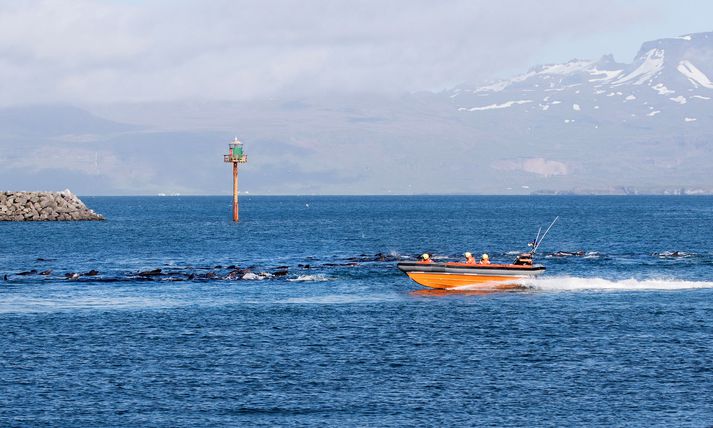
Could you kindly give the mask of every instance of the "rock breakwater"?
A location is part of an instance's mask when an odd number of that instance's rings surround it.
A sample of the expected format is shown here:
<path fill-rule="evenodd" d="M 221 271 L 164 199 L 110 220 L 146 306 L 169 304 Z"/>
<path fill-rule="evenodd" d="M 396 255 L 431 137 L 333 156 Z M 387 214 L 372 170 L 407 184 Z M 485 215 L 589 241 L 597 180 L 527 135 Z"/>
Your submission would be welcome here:
<path fill-rule="evenodd" d="M 0 192 L 0 221 L 71 221 L 94 220 L 104 220 L 104 217 L 87 208 L 83 202 L 69 190 L 59 192 Z"/>

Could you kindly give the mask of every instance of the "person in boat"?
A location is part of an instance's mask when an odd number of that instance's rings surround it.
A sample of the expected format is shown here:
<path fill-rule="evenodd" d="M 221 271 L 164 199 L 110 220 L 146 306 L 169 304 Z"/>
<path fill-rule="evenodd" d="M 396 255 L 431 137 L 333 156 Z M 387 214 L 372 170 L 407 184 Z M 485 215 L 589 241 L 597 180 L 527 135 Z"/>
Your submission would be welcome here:
<path fill-rule="evenodd" d="M 466 259 L 465 264 L 472 264 L 472 265 L 476 264 L 476 259 L 475 261 L 474 257 L 471 252 L 465 252 L 464 255 Z"/>
<path fill-rule="evenodd" d="M 422 253 L 421 260 L 417 263 L 428 264 L 432 263 L 432 260 L 429 254 L 428 253 L 424 253 L 423 255 Z"/>
<path fill-rule="evenodd" d="M 481 257 L 480 264 L 489 265 L 490 263 L 489 257 L 487 253 L 483 253 Z"/>
<path fill-rule="evenodd" d="M 517 265 L 532 266 L 533 264 L 532 254 L 530 253 L 523 253 L 519 255 L 518 255 L 514 263 L 512 264 Z"/>

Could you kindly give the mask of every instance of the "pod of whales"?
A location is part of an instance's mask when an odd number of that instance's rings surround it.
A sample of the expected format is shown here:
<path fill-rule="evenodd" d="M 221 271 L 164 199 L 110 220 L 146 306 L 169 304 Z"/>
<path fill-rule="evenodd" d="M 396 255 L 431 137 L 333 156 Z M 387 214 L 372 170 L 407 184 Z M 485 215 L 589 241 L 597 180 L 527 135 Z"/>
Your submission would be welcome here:
<path fill-rule="evenodd" d="M 61 273 L 54 273 L 62 270 L 56 267 L 46 268 L 57 259 L 37 258 L 35 262 L 44 266 L 40 268 L 31 268 L 17 272 L 0 272 L 3 282 L 23 283 L 34 282 L 40 279 L 46 281 L 115 282 L 150 281 L 189 281 L 193 282 L 259 280 L 293 280 L 308 271 L 317 273 L 321 270 L 350 269 L 362 266 L 374 266 L 383 265 L 391 270 L 392 263 L 403 260 L 417 260 L 421 254 L 405 255 L 378 253 L 373 255 L 364 254 L 325 261 L 310 257 L 305 258 L 311 263 L 298 263 L 292 266 L 282 265 L 267 267 L 250 266 L 242 267 L 232 264 L 225 265 L 215 264 L 199 267 L 184 265 L 169 265 L 143 270 L 124 272 L 102 272 L 96 269 L 85 271 L 65 271 Z M 544 257 L 561 258 L 573 257 L 597 261 L 601 256 L 608 257 L 597 252 L 571 251 L 558 251 L 544 254 Z M 680 251 L 664 251 L 639 256 L 675 260 L 692 257 L 696 254 Z M 460 254 L 435 256 L 439 259 L 459 260 Z M 495 256 L 501 258 L 509 258 L 513 252 L 507 252 Z"/>

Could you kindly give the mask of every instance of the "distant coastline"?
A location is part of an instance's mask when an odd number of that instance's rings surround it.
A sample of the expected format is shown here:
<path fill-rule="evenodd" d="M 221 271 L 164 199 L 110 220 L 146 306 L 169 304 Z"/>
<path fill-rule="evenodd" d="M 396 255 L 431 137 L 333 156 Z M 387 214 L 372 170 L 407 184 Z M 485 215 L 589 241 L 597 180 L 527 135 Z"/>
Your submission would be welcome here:
<path fill-rule="evenodd" d="M 645 196 L 698 196 L 713 195 L 713 189 L 680 187 L 662 188 L 648 188 L 626 187 L 614 187 L 605 189 L 585 189 L 577 188 L 569 190 L 556 190 L 542 189 L 531 192 L 532 195 L 587 195 L 596 196 L 619 195 L 634 196 L 638 195 Z"/>
<path fill-rule="evenodd" d="M 498 197 L 503 196 L 562 196 L 713 196 L 713 190 L 683 189 L 639 190 L 635 189 L 631 190 L 582 189 L 566 190 L 540 189 L 525 193 L 504 192 L 498 193 L 477 193 L 463 192 L 441 193 L 408 193 L 362 194 L 332 194 L 328 193 L 318 194 L 264 194 L 252 193 L 248 195 L 241 195 L 241 198 L 249 199 L 253 197 L 260 198 L 268 197 L 311 198 L 334 197 L 421 197 L 425 196 L 442 197 L 455 196 L 459 197 L 468 196 Z M 163 199 L 198 198 L 210 198 L 214 197 L 231 198 L 229 194 L 187 194 L 165 195 L 149 194 L 123 195 L 85 195 L 85 197 L 92 198 L 159 198 Z"/>

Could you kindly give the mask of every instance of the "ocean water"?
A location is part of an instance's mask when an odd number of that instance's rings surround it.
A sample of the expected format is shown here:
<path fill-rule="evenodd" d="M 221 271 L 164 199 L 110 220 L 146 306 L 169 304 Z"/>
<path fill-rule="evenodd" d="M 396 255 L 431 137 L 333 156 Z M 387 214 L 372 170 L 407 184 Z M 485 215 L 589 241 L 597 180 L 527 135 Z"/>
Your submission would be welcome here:
<path fill-rule="evenodd" d="M 250 197 L 241 198 L 241 224 L 231 223 L 229 197 L 84 197 L 85 203 L 108 218 L 104 223 L 0 223 L 0 426 L 650 426 L 713 426 L 713 197 L 503 197 L 451 196 L 393 197 Z M 429 251 L 438 259 L 459 259 L 464 251 L 488 252 L 494 261 L 508 262 L 556 216 L 561 216 L 540 248 L 537 261 L 547 266 L 547 274 L 511 293 L 433 292 L 416 285 L 395 268 L 396 262 Z"/>

